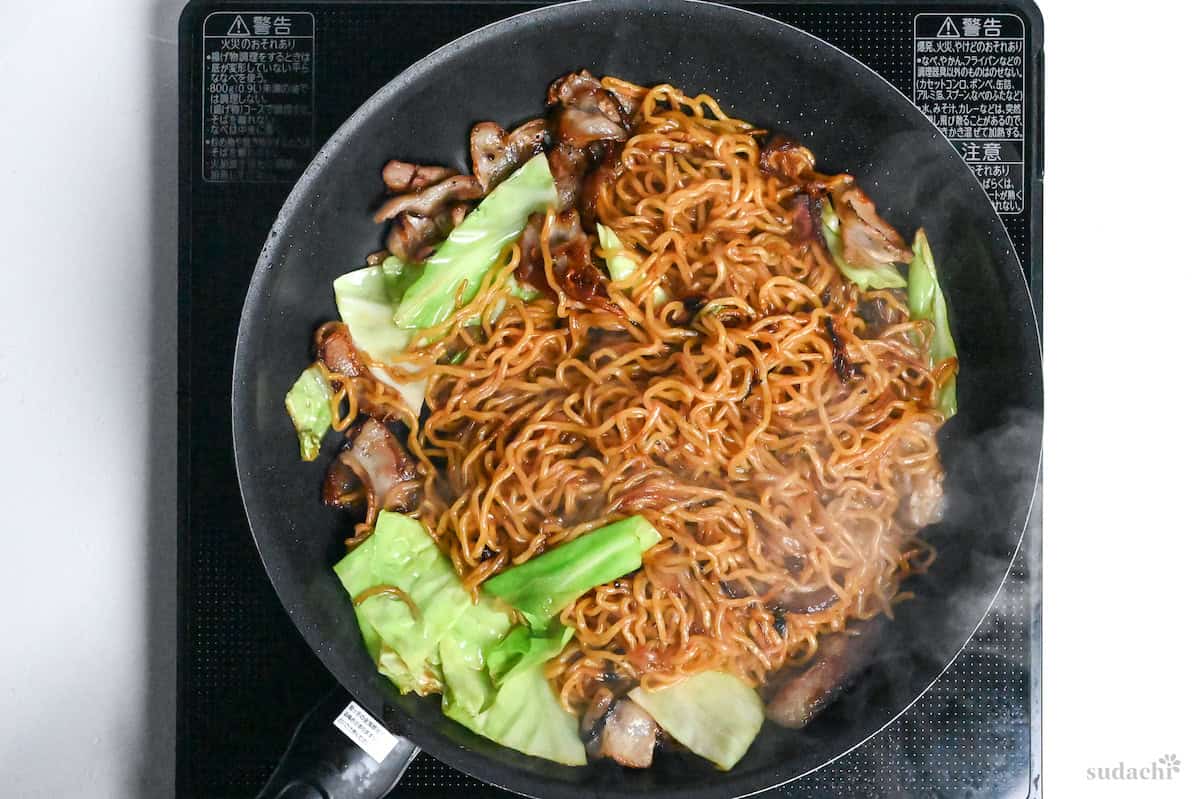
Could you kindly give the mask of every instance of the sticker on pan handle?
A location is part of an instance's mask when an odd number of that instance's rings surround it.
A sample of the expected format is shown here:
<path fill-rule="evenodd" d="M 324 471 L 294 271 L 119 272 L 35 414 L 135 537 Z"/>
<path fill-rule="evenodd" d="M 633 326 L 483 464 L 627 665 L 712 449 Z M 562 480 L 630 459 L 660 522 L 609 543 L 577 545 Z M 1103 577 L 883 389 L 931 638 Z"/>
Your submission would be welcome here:
<path fill-rule="evenodd" d="M 364 751 L 378 764 L 381 764 L 396 746 L 398 738 L 392 734 L 370 714 L 352 700 L 334 720 L 333 724 Z"/>
<path fill-rule="evenodd" d="M 253 183 L 292 182 L 311 159 L 314 144 L 315 24 L 313 14 L 306 12 L 245 11 L 209 13 L 203 23 L 202 177 L 206 183 Z"/>
<path fill-rule="evenodd" d="M 1013 13 L 989 13 L 977 10 L 959 13 L 918 13 L 914 19 L 913 101 L 935 123 L 958 150 L 977 177 L 999 214 L 1019 214 L 1024 210 L 1025 174 L 1026 49 L 1024 20 Z"/>

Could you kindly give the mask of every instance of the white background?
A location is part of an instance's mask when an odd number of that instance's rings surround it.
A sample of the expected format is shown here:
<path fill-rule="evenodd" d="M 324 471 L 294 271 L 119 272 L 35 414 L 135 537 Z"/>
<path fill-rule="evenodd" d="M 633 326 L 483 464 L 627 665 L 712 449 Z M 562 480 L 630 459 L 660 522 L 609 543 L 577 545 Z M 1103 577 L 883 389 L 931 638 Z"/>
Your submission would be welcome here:
<path fill-rule="evenodd" d="M 165 797 L 171 793 L 174 668 L 174 330 L 176 22 L 181 3 L 0 1 L 0 413 L 9 447 L 0 469 L 0 796 Z M 1197 466 L 1200 397 L 1196 393 L 1200 208 L 1195 108 L 1199 17 L 1195 4 L 1146 0 L 1131 5 L 1043 0 L 1047 32 L 1045 598 L 1045 790 L 1049 796 L 1200 796 L 1200 696 L 1195 646 L 1200 572 Z M 1144 764 L 1168 752 L 1179 756 L 1183 769 L 1172 783 L 1089 782 L 1086 768 Z"/>

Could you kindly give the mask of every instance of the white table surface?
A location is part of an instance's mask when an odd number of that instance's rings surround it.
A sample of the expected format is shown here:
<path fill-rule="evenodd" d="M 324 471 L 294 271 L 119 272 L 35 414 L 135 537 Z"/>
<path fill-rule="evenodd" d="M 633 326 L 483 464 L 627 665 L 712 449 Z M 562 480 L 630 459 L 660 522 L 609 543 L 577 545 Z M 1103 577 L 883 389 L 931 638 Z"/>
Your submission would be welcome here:
<path fill-rule="evenodd" d="M 0 461 L 0 526 L 6 551 L 0 570 L 0 797 L 167 797 L 172 793 L 174 728 L 175 379 L 176 25 L 183 0 L 92 3 L 0 0 L 0 264 L 0 314 L 6 330 L 0 348 L 0 402 L 11 453 Z"/>
<path fill-rule="evenodd" d="M 0 797 L 168 798 L 172 792 L 174 732 L 176 25 L 183 0 L 111 0 L 104 2 L 0 0 L 0 416 L 7 445 L 0 473 Z M 1195 796 L 1200 788 L 1200 750 L 1195 732 L 1195 564 L 1200 558 L 1195 512 L 1186 506 L 1195 492 L 1195 279 L 1200 270 L 1190 237 L 1197 224 L 1194 107 L 1194 34 L 1200 19 L 1191 3 L 1143 0 L 1133 21 L 1098 4 L 1045 0 L 1049 81 L 1046 285 L 1047 328 L 1045 769 L 1052 796 Z M 1174 784 L 1135 785 L 1089 781 L 1090 767 L 1147 761 L 1167 752 L 1178 753 L 1184 767 Z M 1098 401 L 1097 376 L 1116 361 L 1139 373 L 1137 386 Z M 1140 321 L 1125 315 L 1139 299 L 1167 306 Z M 1153 322 L 1154 347 L 1138 337 L 1146 321 Z"/>

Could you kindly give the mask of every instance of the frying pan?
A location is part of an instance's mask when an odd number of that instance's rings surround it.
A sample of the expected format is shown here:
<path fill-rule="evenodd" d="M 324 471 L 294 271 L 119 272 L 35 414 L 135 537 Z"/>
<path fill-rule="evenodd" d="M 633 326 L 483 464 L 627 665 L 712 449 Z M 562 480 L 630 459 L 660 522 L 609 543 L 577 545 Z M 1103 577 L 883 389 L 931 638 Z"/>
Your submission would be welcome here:
<path fill-rule="evenodd" d="M 982 189 L 950 143 L 903 95 L 857 60 L 810 35 L 765 17 L 712 4 L 661 0 L 598 0 L 542 8 L 482 28 L 430 54 L 379 90 L 341 127 L 315 157 L 282 208 L 250 282 L 238 333 L 232 396 L 235 456 L 245 508 L 262 560 L 280 599 L 309 645 L 349 695 L 404 741 L 381 765 L 351 755 L 340 733 L 329 734 L 330 702 L 309 721 L 263 796 L 364 796 L 386 792 L 418 747 L 473 777 L 536 797 L 742 796 L 795 779 L 858 746 L 911 705 L 948 666 L 977 628 L 1005 578 L 1028 519 L 1040 462 L 1041 378 L 1039 342 L 1030 296 L 1011 242 Z M 508 126 L 541 113 L 546 87 L 557 76 L 582 67 L 645 84 L 669 81 L 689 93 L 708 92 L 731 114 L 792 135 L 813 149 L 824 172 L 851 171 L 906 238 L 921 224 L 928 231 L 948 300 L 961 361 L 959 414 L 941 433 L 949 507 L 946 521 L 926 532 L 941 554 L 929 573 L 908 582 L 917 597 L 899 605 L 871 667 L 806 729 L 793 732 L 767 724 L 742 762 L 725 774 L 686 753 L 659 752 L 651 769 L 630 770 L 605 762 L 576 769 L 525 756 L 474 735 L 440 714 L 438 698 L 400 695 L 372 666 L 345 594 L 330 568 L 340 555 L 349 520 L 318 503 L 319 482 L 336 443 L 329 440 L 318 464 L 301 463 L 282 399 L 297 374 L 311 360 L 310 337 L 317 324 L 336 316 L 330 283 L 380 246 L 381 232 L 368 213 L 380 192 L 379 169 L 390 158 L 451 165 L 467 172 L 466 137 L 472 123 L 487 119 Z M 379 31 L 381 43 L 404 31 Z M 367 55 L 386 58 L 386 46 Z"/>

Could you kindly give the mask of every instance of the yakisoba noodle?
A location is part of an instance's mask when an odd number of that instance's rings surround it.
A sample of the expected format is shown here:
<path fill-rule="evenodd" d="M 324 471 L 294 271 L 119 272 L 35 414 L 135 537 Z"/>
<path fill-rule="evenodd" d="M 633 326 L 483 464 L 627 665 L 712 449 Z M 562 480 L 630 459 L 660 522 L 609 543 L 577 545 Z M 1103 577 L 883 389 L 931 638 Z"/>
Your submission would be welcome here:
<path fill-rule="evenodd" d="M 760 130 L 725 115 L 710 96 L 689 97 L 667 84 L 648 89 L 605 78 L 604 87 L 636 102 L 635 129 L 618 153 L 624 169 L 598 193 L 596 212 L 642 266 L 636 274 L 609 285 L 620 314 L 599 312 L 558 292 L 525 303 L 511 300 L 508 287 L 519 260 L 517 247 L 491 272 L 476 296 L 407 355 L 405 364 L 386 367 L 399 379 L 427 376 L 428 417 L 421 425 L 391 387 L 369 377 L 335 377 L 338 430 L 367 402 L 409 422 L 408 447 L 420 462 L 424 491 L 418 513 L 473 593 L 489 576 L 616 519 L 640 512 L 661 532 L 663 539 L 643 555 L 643 569 L 587 593 L 560 614 L 577 635 L 547 670 L 565 705 L 578 713 L 616 681 L 659 685 L 714 668 L 761 686 L 771 671 L 813 656 L 824 634 L 883 613 L 904 597 L 902 579 L 930 563 L 934 553 L 900 511 L 905 486 L 942 479 L 936 440 L 938 377 L 929 368 L 929 322 L 909 321 L 906 303 L 889 291 L 863 292 L 843 277 L 823 246 L 790 237 L 793 204 L 800 189 L 760 169 Z M 855 310 L 868 300 L 885 305 L 898 321 L 873 334 Z M 551 212 L 541 232 L 544 263 L 550 263 Z M 780 610 L 798 597 L 812 601 L 811 613 Z"/>

